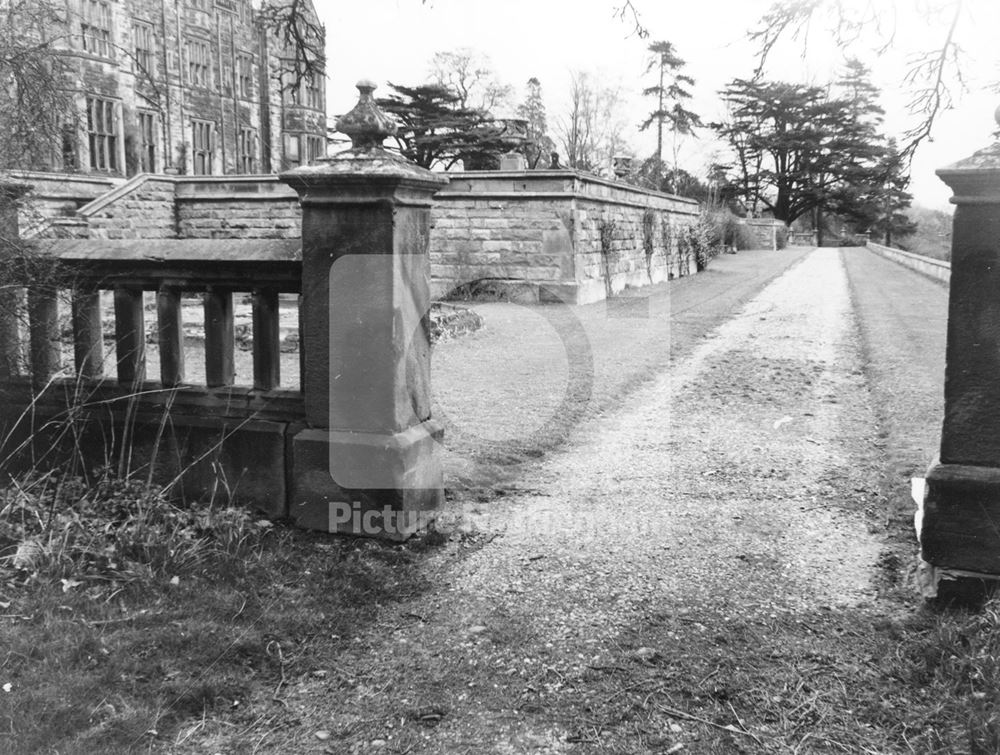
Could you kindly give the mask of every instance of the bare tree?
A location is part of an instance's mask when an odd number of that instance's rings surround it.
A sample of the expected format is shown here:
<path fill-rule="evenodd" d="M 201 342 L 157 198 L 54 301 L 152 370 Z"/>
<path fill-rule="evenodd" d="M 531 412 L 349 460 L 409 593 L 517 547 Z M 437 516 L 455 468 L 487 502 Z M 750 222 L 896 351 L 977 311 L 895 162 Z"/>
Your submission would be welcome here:
<path fill-rule="evenodd" d="M 618 113 L 622 103 L 621 87 L 603 86 L 595 82 L 590 74 L 583 72 L 572 72 L 571 78 L 569 111 L 564 116 L 556 119 L 556 133 L 566 153 L 568 167 L 586 171 L 597 172 L 610 163 L 612 157 L 624 148 L 624 124 Z"/>
<path fill-rule="evenodd" d="M 67 10 L 64 3 L 42 0 L 10 0 L 0 5 L 0 146 L 0 169 L 32 168 L 53 163 L 56 159 L 65 137 L 70 137 L 75 129 L 73 93 L 66 76 L 67 65 L 59 46 L 65 46 L 66 20 Z"/>
<path fill-rule="evenodd" d="M 512 93 L 512 87 L 501 83 L 492 69 L 489 58 L 466 47 L 452 51 L 437 52 L 433 57 L 431 65 L 431 75 L 434 83 L 448 88 L 457 95 L 459 106 L 489 112 L 509 104 L 509 99 Z"/>

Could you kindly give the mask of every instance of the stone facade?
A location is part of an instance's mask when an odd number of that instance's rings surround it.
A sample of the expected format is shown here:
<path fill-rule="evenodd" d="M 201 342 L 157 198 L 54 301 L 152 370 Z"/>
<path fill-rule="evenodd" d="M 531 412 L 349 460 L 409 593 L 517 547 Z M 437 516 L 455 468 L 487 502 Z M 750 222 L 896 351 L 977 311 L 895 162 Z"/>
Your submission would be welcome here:
<path fill-rule="evenodd" d="M 287 62 L 291 55 L 273 34 L 258 29 L 256 8 L 247 0 L 68 0 L 67 33 L 60 37 L 76 102 L 75 112 L 65 119 L 63 145 L 46 168 L 65 172 L 131 176 L 140 173 L 174 172 L 203 175 L 256 174 L 288 169 L 326 154 L 325 82 L 309 80 L 292 87 Z M 315 12 L 308 0 L 304 11 L 315 20 Z"/>

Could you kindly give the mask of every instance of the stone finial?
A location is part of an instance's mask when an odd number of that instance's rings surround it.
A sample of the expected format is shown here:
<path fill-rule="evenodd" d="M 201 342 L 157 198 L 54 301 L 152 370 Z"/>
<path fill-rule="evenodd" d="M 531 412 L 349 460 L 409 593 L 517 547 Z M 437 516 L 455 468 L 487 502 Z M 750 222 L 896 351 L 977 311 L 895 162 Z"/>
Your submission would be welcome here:
<path fill-rule="evenodd" d="M 337 130 L 351 137 L 353 150 L 368 150 L 380 147 L 385 137 L 395 135 L 398 126 L 391 118 L 379 109 L 372 95 L 376 87 L 375 83 L 364 78 L 355 85 L 360 93 L 359 101 L 352 110 L 338 119 L 336 125 Z"/>

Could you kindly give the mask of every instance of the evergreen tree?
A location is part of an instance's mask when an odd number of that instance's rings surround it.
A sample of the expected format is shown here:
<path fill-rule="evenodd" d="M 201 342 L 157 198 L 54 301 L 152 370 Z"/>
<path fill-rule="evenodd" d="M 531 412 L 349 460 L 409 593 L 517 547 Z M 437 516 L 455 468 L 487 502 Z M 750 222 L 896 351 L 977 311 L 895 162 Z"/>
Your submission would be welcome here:
<path fill-rule="evenodd" d="M 527 81 L 527 95 L 524 101 L 517 107 L 517 116 L 526 121 L 526 143 L 524 147 L 524 153 L 529 168 L 534 169 L 545 162 L 555 147 L 555 143 L 548 135 L 546 111 L 541 92 L 541 83 L 537 78 L 533 77 Z"/>
<path fill-rule="evenodd" d="M 877 171 L 877 177 L 866 197 L 869 213 L 872 217 L 867 229 L 879 236 L 887 247 L 900 238 L 911 235 L 916 231 L 917 225 L 907 214 L 912 202 L 912 196 L 907 190 L 910 179 L 908 172 L 908 162 L 898 149 L 896 141 L 890 140 L 885 153 L 879 163 Z"/>
<path fill-rule="evenodd" d="M 510 138 L 504 125 L 487 112 L 479 109 L 462 107 L 459 96 L 447 87 L 436 84 L 427 84 L 410 87 L 389 83 L 393 93 L 377 100 L 378 105 L 397 120 L 399 128 L 395 138 L 400 151 L 406 158 L 426 168 L 438 166 L 448 169 L 461 160 L 468 170 L 495 169 L 499 166 L 500 156 L 519 146 L 519 140 Z"/>
<path fill-rule="evenodd" d="M 854 212 L 861 201 L 852 187 L 871 187 L 878 179 L 880 162 L 885 152 L 884 142 L 878 131 L 881 121 L 881 110 L 877 104 L 877 91 L 867 83 L 867 75 L 863 68 L 852 66 L 840 84 L 846 96 L 833 98 L 821 87 L 755 80 L 734 80 L 722 94 L 731 109 L 729 121 L 715 126 L 719 134 L 729 142 L 736 159 L 729 169 L 734 175 L 732 181 L 747 205 L 754 210 L 765 207 L 776 218 L 789 223 L 812 212 L 814 225 L 820 233 L 824 226 L 822 212 L 831 210 L 843 214 Z"/>
<path fill-rule="evenodd" d="M 683 106 L 692 96 L 688 88 L 694 85 L 694 79 L 680 72 L 686 62 L 677 55 L 672 44 L 667 41 L 656 41 L 647 48 L 652 54 L 647 65 L 646 74 L 657 72 L 658 83 L 643 90 L 643 95 L 656 98 L 656 107 L 641 125 L 639 130 L 645 130 L 655 123 L 657 128 L 656 175 L 656 189 L 662 189 L 663 166 L 663 137 L 664 127 L 667 123 L 673 136 L 673 156 L 671 177 L 667 183 L 667 190 L 676 191 L 673 178 L 678 170 L 678 136 L 694 134 L 694 129 L 702 126 L 700 116 Z"/>

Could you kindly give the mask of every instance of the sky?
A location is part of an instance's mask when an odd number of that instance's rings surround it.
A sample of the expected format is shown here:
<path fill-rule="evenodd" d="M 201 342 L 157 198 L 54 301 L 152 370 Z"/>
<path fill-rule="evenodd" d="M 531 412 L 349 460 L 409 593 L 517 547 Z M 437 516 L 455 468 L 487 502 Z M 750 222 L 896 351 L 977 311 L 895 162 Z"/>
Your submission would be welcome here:
<path fill-rule="evenodd" d="M 672 0 L 633 0 L 650 35 L 646 41 L 633 34 L 633 25 L 614 17 L 618 0 L 365 0 L 313 0 L 327 31 L 328 71 L 328 112 L 333 116 L 350 110 L 358 96 L 353 84 L 368 77 L 380 85 L 377 95 L 388 92 L 387 82 L 412 85 L 428 80 L 433 53 L 467 48 L 486 55 L 499 80 L 515 87 L 515 100 L 523 99 L 524 85 L 531 76 L 540 79 L 550 125 L 567 109 L 570 72 L 585 71 L 610 85 L 620 85 L 626 95 L 622 110 L 627 142 L 638 155 L 651 155 L 655 148 L 655 128 L 641 133 L 638 126 L 653 107 L 640 91 L 653 82 L 644 72 L 651 40 L 669 40 L 687 63 L 685 71 L 696 80 L 690 107 L 707 121 L 719 118 L 723 112 L 718 92 L 732 77 L 750 77 L 754 66 L 754 47 L 747 39 L 747 30 L 755 28 L 771 0 L 713 0 L 709 3 Z M 907 112 L 909 97 L 903 79 L 916 51 L 935 47 L 951 19 L 927 10 L 936 0 L 872 0 L 882 11 L 886 26 L 855 43 L 849 50 L 837 44 L 821 23 L 811 27 L 807 44 L 789 38 L 776 52 L 766 73 L 768 78 L 826 85 L 848 51 L 870 65 L 875 83 L 882 88 L 888 135 L 899 134 L 914 122 Z M 933 172 L 991 143 L 997 126 L 993 116 L 1000 94 L 988 82 L 1000 80 L 1000 53 L 996 53 L 995 34 L 1000 25 L 1000 1 L 968 0 L 955 32 L 969 56 L 962 68 L 968 91 L 956 98 L 955 107 L 940 116 L 932 142 L 922 146 L 913 160 L 910 189 L 919 204 L 947 210 L 950 192 Z M 681 165 L 698 176 L 725 148 L 706 131 L 698 138 L 681 143 Z M 849 9 L 862 14 L 867 0 L 845 0 Z M 891 35 L 889 50 L 874 49 Z"/>

